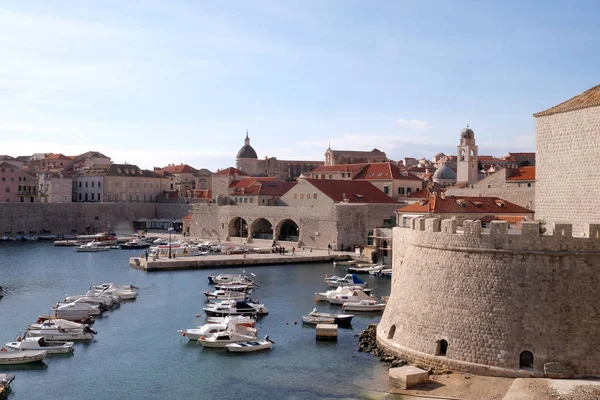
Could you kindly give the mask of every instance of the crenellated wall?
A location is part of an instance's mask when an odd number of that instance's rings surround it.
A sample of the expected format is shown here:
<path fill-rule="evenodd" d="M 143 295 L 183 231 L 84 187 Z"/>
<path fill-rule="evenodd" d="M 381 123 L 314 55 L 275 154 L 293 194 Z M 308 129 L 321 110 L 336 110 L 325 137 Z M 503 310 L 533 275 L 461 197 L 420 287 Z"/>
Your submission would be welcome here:
<path fill-rule="evenodd" d="M 507 222 L 493 221 L 488 233 L 482 231 L 480 221 L 464 221 L 462 231 L 457 231 L 456 220 L 413 219 L 411 228 L 394 228 L 394 249 L 392 293 L 378 329 L 378 342 L 393 352 L 420 364 L 485 375 L 515 376 L 519 374 L 521 352 L 530 351 L 534 355 L 533 375 L 542 373 L 545 363 L 556 362 L 567 365 L 576 376 L 600 375 L 600 346 L 596 343 L 600 330 L 600 303 L 597 292 L 600 282 L 600 224 L 588 225 L 589 238 L 573 237 L 570 224 L 555 224 L 554 236 L 540 236 L 538 222 L 525 222 L 519 235 L 508 231 Z M 439 354 L 442 339 L 448 343 L 446 355 Z"/>

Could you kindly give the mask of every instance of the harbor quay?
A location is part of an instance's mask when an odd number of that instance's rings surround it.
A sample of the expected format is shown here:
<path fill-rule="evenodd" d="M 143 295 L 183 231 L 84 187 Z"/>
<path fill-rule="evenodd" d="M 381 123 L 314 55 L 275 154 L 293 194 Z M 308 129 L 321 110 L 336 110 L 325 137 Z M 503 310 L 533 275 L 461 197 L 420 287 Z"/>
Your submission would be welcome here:
<path fill-rule="evenodd" d="M 177 270 L 193 269 L 232 268 L 250 266 L 260 266 L 290 264 L 320 263 L 347 260 L 353 258 L 354 253 L 322 250 L 312 250 L 311 249 L 297 250 L 295 255 L 288 252 L 284 255 L 269 253 L 266 254 L 262 253 L 234 254 L 218 253 L 209 255 L 193 256 L 174 258 L 161 257 L 155 259 L 149 255 L 148 260 L 143 253 L 137 257 L 131 257 L 129 260 L 130 267 L 150 271 Z"/>

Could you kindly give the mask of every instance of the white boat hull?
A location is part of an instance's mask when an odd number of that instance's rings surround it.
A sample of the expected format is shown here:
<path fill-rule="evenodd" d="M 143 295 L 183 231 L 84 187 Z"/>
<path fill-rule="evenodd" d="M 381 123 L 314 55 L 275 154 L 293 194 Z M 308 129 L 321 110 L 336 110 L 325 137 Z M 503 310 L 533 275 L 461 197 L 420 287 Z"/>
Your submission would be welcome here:
<path fill-rule="evenodd" d="M 225 346 L 226 349 L 231 352 L 243 353 L 244 352 L 252 352 L 271 349 L 273 344 L 269 341 L 249 341 L 251 342 L 232 343 Z"/>
<path fill-rule="evenodd" d="M 6 343 L 6 348 L 10 349 L 13 351 L 18 351 L 20 352 L 33 350 L 40 351 L 45 351 L 49 354 L 67 354 L 73 352 L 74 348 L 73 342 L 68 342 L 61 345 L 51 346 L 46 346 L 28 347 L 24 348 L 23 344 L 27 343 L 22 341 L 23 342 L 14 342 Z"/>
<path fill-rule="evenodd" d="M 27 330 L 26 337 L 43 337 L 46 342 L 58 342 L 81 341 L 85 341 L 92 340 L 95 335 L 90 332 L 68 332 L 62 333 L 58 332 L 54 333 L 47 333 L 42 330 L 33 330 L 28 332 Z"/>
<path fill-rule="evenodd" d="M 6 352 L 0 351 L 0 365 L 13 365 L 30 363 L 42 361 L 46 357 L 47 351 L 30 351 L 10 352 Z"/>
<path fill-rule="evenodd" d="M 383 311 L 385 308 L 385 304 L 379 304 L 370 306 L 356 305 L 352 305 L 348 303 L 345 303 L 343 309 L 349 311 L 371 312 L 376 312 Z"/>

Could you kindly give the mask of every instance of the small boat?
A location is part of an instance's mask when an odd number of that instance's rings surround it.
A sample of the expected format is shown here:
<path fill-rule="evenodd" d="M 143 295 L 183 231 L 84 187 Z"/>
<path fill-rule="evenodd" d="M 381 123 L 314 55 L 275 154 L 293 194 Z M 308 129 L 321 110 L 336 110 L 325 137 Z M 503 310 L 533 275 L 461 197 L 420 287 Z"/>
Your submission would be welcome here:
<path fill-rule="evenodd" d="M 206 312 L 207 316 L 220 316 L 222 317 L 230 315 L 248 315 L 252 316 L 268 314 L 268 311 L 264 305 L 238 300 L 226 300 L 220 303 L 210 303 L 202 309 Z"/>
<path fill-rule="evenodd" d="M 65 354 L 73 352 L 74 348 L 74 342 L 55 342 L 48 344 L 43 337 L 29 337 L 22 340 L 14 342 L 6 343 L 6 348 L 17 351 L 38 350 L 44 350 L 48 352 L 48 354 Z"/>
<path fill-rule="evenodd" d="M 91 316 L 95 316 L 100 315 L 102 311 L 100 309 L 98 305 L 88 303 L 84 302 L 79 299 L 69 303 L 60 302 L 56 304 L 53 308 L 55 312 L 55 316 L 59 318 L 70 319 L 83 319 L 87 318 Z"/>
<path fill-rule="evenodd" d="M 303 323 L 311 324 L 315 325 L 320 324 L 334 324 L 335 322 L 335 318 L 331 317 L 324 317 L 306 316 L 302 316 Z"/>
<path fill-rule="evenodd" d="M 75 249 L 76 252 L 94 252 L 107 251 L 111 249 L 106 245 L 96 241 L 93 241 L 86 244 L 78 245 Z"/>
<path fill-rule="evenodd" d="M 366 274 L 369 272 L 370 268 L 374 267 L 376 264 L 359 263 L 358 265 L 348 267 L 347 270 L 349 273 L 358 274 Z"/>
<path fill-rule="evenodd" d="M 383 264 L 378 264 L 374 266 L 370 268 L 369 267 L 368 273 L 371 275 L 375 275 L 381 271 L 384 267 Z"/>
<path fill-rule="evenodd" d="M 78 318 L 59 318 L 54 315 L 40 315 L 37 320 L 37 323 L 40 324 L 45 321 L 65 321 L 78 323 L 88 325 L 94 324 L 95 320 L 92 316 L 85 318 L 82 319 Z"/>
<path fill-rule="evenodd" d="M 128 241 L 125 243 L 119 245 L 120 249 L 140 249 L 149 248 L 150 244 L 144 240 L 140 238 L 133 238 L 132 240 Z"/>
<path fill-rule="evenodd" d="M 93 293 L 100 295 L 104 295 L 117 296 L 124 300 L 134 300 L 137 296 L 137 290 L 138 288 L 132 285 L 120 285 L 112 283 L 104 283 L 104 284 L 92 286 L 90 289 Z"/>
<path fill-rule="evenodd" d="M 0 373 L 0 399 L 5 399 L 7 394 L 10 389 L 10 386 L 11 382 L 15 379 L 15 375 L 11 374 L 6 374 Z"/>
<path fill-rule="evenodd" d="M 86 325 L 76 328 L 63 322 L 59 324 L 52 321 L 46 321 L 41 324 L 34 324 L 29 326 L 25 333 L 25 338 L 32 337 L 43 337 L 46 342 L 63 342 L 92 340 L 97 332 Z"/>
<path fill-rule="evenodd" d="M 362 300 L 367 300 L 372 299 L 372 296 L 368 295 L 361 290 L 353 290 L 348 293 L 344 293 L 337 295 L 328 297 L 329 304 L 339 304 L 341 305 L 347 302 L 358 302 Z"/>
<path fill-rule="evenodd" d="M 2 348 L 0 352 L 0 365 L 11 365 L 31 363 L 43 361 L 47 355 L 47 351 L 36 351 L 32 350 L 22 351 L 15 352 L 15 351 L 8 352 L 5 348 Z"/>
<path fill-rule="evenodd" d="M 248 327 L 241 324 L 237 324 L 234 319 L 229 319 L 233 317 L 225 317 L 224 323 L 210 323 L 200 326 L 196 329 L 185 329 L 177 331 L 190 340 L 195 341 L 212 336 L 216 333 L 225 331 L 236 332 L 255 336 L 257 332 L 257 329 Z"/>
<path fill-rule="evenodd" d="M 232 283 L 225 283 L 221 284 L 215 284 L 215 288 L 219 290 L 240 291 L 250 291 L 253 287 L 253 285 L 242 284 Z"/>
<path fill-rule="evenodd" d="M 350 314 L 335 314 L 318 312 L 316 307 L 312 312 L 308 314 L 309 317 L 326 318 L 333 319 L 333 323 L 340 325 L 350 324 L 352 319 L 354 315 Z M 324 321 L 320 323 L 325 323 Z"/>
<path fill-rule="evenodd" d="M 371 289 L 365 289 L 359 286 L 339 286 L 333 290 L 329 290 L 325 292 L 315 292 L 315 300 L 320 301 L 329 302 L 329 299 L 334 297 L 337 295 L 348 294 L 354 290 L 362 290 L 369 295 Z"/>
<path fill-rule="evenodd" d="M 269 336 L 264 336 L 266 337 L 262 340 L 243 342 L 232 343 L 225 345 L 226 350 L 239 353 L 244 352 L 252 352 L 264 350 L 271 349 L 274 342 L 270 340 Z"/>
<path fill-rule="evenodd" d="M 198 339 L 198 343 L 205 347 L 211 347 L 222 348 L 231 343 L 235 343 L 253 341 L 257 340 L 256 335 L 252 334 L 246 334 L 238 332 L 230 331 L 221 331 L 223 332 L 218 332 L 209 337 L 202 338 L 202 337 Z"/>
<path fill-rule="evenodd" d="M 356 265 L 358 261 L 356 260 L 341 260 L 337 261 L 333 261 L 333 265 L 336 266 L 351 266 Z"/>
<path fill-rule="evenodd" d="M 216 290 L 213 292 L 205 291 L 204 293 L 208 301 L 209 300 L 228 300 L 232 299 L 241 300 L 247 300 L 250 294 L 243 291 L 227 290 Z"/>
<path fill-rule="evenodd" d="M 336 276 L 330 277 L 325 277 L 325 281 L 330 287 L 349 286 L 360 286 L 365 287 L 368 285 L 354 274 L 348 274 L 343 277 Z"/>
<path fill-rule="evenodd" d="M 220 274 L 216 276 L 208 275 L 209 282 L 216 285 L 225 284 L 239 284 L 252 286 L 255 283 L 249 278 L 240 274 Z"/>
<path fill-rule="evenodd" d="M 256 319 L 249 316 L 228 316 L 226 317 L 209 317 L 206 319 L 207 323 L 215 324 L 224 323 L 228 319 L 232 322 L 239 326 L 254 327 L 256 323 Z"/>
<path fill-rule="evenodd" d="M 347 302 L 342 305 L 345 312 L 347 310 L 350 311 L 377 312 L 385 310 L 386 303 L 379 303 L 375 300 L 367 300 L 363 299 L 358 302 Z"/>

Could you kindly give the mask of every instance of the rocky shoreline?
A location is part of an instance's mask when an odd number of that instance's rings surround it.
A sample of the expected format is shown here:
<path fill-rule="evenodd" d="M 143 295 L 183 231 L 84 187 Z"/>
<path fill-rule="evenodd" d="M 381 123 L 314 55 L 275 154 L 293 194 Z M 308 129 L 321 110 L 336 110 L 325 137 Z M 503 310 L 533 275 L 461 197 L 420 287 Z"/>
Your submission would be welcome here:
<path fill-rule="evenodd" d="M 369 324 L 368 328 L 359 334 L 359 344 L 358 351 L 372 354 L 380 359 L 380 361 L 388 363 L 391 368 L 400 367 L 408 364 L 408 361 L 400 357 L 395 356 L 387 352 L 377 344 L 376 333 L 377 324 Z"/>

